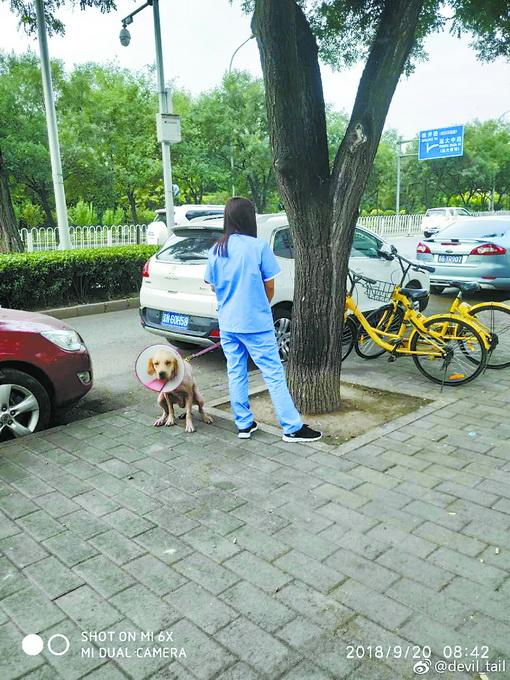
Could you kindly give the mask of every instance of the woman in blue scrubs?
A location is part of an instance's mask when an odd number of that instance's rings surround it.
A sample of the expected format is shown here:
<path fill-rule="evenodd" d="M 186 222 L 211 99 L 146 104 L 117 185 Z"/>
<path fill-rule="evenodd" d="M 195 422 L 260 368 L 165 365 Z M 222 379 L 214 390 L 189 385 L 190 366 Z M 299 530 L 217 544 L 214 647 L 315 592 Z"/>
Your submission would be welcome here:
<path fill-rule="evenodd" d="M 255 211 L 252 203 L 245 198 L 236 197 L 229 199 L 225 207 L 223 236 L 209 252 L 208 263 L 204 279 L 215 291 L 218 303 L 218 315 L 222 347 L 227 360 L 231 406 L 233 410 L 239 438 L 248 439 L 258 426 L 249 407 L 248 390 L 248 355 L 260 370 L 269 390 L 273 404 L 283 430 L 283 440 L 289 442 L 308 442 L 320 439 L 322 434 L 304 425 L 289 392 L 283 367 L 279 355 L 275 336 L 270 302 L 274 294 L 274 279 L 280 272 L 280 268 L 268 242 L 257 238 L 257 227 Z"/>

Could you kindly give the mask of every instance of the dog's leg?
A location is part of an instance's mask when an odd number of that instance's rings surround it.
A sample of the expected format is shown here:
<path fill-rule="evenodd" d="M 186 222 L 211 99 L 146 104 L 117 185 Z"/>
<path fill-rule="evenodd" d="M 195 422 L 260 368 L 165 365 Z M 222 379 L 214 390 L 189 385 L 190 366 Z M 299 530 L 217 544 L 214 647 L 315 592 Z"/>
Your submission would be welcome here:
<path fill-rule="evenodd" d="M 205 412 L 204 408 L 205 402 L 202 396 L 195 385 L 193 387 L 194 404 L 195 402 L 198 406 L 199 410 L 203 423 L 210 424 L 213 422 L 213 418 Z"/>
<path fill-rule="evenodd" d="M 165 393 L 164 395 L 167 406 L 168 411 L 168 415 L 165 424 L 168 427 L 175 425 L 175 417 L 173 401 L 171 394 Z"/>
<path fill-rule="evenodd" d="M 157 400 L 158 405 L 162 408 L 162 412 L 161 416 L 154 422 L 154 427 L 160 427 L 166 424 L 168 416 L 168 411 L 167 402 L 165 397 L 166 395 L 162 393 L 159 393 Z"/>
<path fill-rule="evenodd" d="M 190 433 L 196 431 L 193 425 L 192 416 L 193 395 L 193 391 L 191 391 L 186 394 L 186 398 L 185 403 L 186 414 L 185 418 L 186 420 L 185 430 Z"/>

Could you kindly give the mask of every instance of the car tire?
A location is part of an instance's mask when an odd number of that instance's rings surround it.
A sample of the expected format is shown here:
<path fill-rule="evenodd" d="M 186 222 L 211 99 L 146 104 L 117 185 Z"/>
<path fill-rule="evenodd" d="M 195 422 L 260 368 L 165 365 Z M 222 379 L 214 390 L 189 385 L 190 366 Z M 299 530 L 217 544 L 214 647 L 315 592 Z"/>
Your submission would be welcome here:
<path fill-rule="evenodd" d="M 290 307 L 283 305 L 279 305 L 272 309 L 276 339 L 281 360 L 283 361 L 287 361 L 289 356 L 291 333 L 292 312 Z"/>
<path fill-rule="evenodd" d="M 50 397 L 44 386 L 37 380 L 29 374 L 19 370 L 10 368 L 2 368 L 0 372 L 0 441 L 11 439 L 45 429 L 50 423 L 52 411 Z M 22 413 L 16 413 L 16 406 L 27 400 L 33 400 L 33 406 L 28 410 Z"/>
<path fill-rule="evenodd" d="M 442 286 L 431 285 L 430 288 L 430 292 L 433 294 L 439 295 L 442 294 L 446 287 Z"/>

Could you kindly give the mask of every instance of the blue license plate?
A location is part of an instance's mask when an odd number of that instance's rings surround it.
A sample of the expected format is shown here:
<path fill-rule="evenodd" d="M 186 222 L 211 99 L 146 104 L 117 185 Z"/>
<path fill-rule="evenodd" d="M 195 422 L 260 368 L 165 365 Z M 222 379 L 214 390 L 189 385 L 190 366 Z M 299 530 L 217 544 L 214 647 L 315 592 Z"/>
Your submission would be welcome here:
<path fill-rule="evenodd" d="M 461 255 L 439 255 L 438 258 L 438 262 L 441 263 L 446 263 L 461 264 L 463 260 L 463 256 Z"/>
<path fill-rule="evenodd" d="M 187 329 L 189 324 L 189 317 L 190 316 L 172 312 L 163 312 L 161 316 L 161 325 L 174 327 L 182 329 Z"/>

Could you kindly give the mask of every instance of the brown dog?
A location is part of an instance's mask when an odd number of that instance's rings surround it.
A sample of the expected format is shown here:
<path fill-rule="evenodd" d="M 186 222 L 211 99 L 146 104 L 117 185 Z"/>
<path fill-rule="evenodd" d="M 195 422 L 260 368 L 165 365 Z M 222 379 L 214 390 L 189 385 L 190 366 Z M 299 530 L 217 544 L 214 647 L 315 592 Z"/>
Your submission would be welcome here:
<path fill-rule="evenodd" d="M 154 422 L 155 427 L 175 425 L 174 403 L 185 409 L 186 432 L 195 432 L 192 419 L 192 405 L 197 404 L 203 422 L 210 424 L 214 421 L 204 410 L 204 400 L 199 391 L 192 372 L 189 362 L 184 361 L 184 377 L 180 385 L 173 392 L 160 392 L 157 400 L 164 413 Z M 169 381 L 177 374 L 179 366 L 178 360 L 171 350 L 160 349 L 153 356 L 149 358 L 147 370 L 149 376 L 154 376 L 161 380 Z"/>

